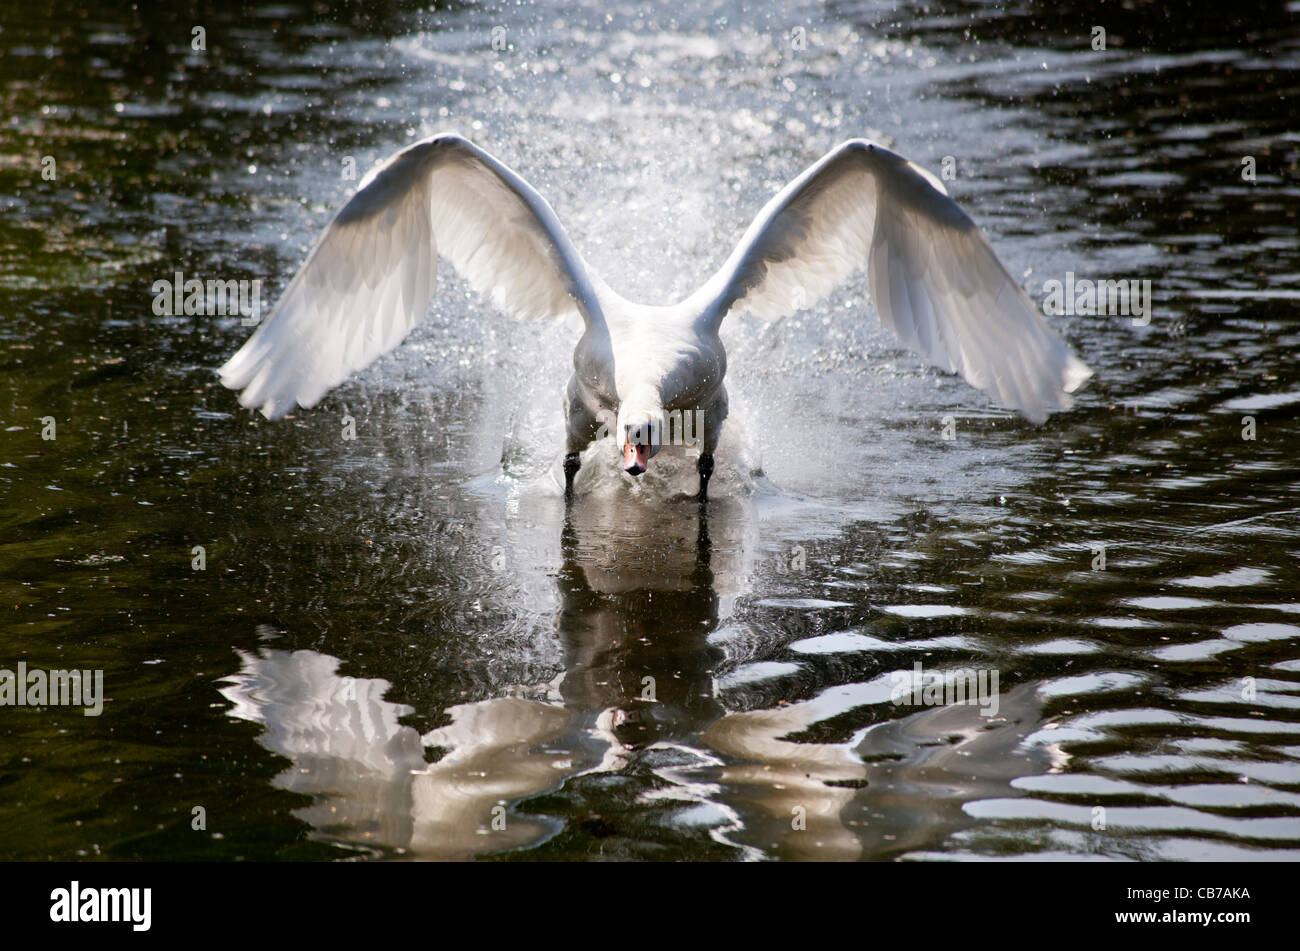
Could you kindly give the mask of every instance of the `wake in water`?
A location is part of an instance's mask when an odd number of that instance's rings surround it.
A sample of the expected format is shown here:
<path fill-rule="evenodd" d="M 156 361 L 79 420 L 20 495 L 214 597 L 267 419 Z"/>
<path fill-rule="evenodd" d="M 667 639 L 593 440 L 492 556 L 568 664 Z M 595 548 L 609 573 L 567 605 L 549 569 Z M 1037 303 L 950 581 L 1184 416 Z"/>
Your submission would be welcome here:
<path fill-rule="evenodd" d="M 582 453 L 582 466 L 574 482 L 574 499 L 622 500 L 655 503 L 696 504 L 698 446 L 665 444 L 654 459 L 656 464 L 637 476 L 628 475 L 618 464 L 623 455 L 612 436 L 595 442 Z M 555 408 L 555 402 L 532 401 L 514 418 L 504 439 L 500 469 L 476 478 L 471 484 L 481 490 L 489 485 L 507 486 L 510 491 L 562 495 L 565 487 L 561 457 L 557 451 L 563 437 Z M 760 448 L 750 436 L 743 411 L 733 409 L 723 428 L 716 452 L 716 467 L 710 483 L 711 497 L 743 497 L 780 491 L 763 475 Z"/>

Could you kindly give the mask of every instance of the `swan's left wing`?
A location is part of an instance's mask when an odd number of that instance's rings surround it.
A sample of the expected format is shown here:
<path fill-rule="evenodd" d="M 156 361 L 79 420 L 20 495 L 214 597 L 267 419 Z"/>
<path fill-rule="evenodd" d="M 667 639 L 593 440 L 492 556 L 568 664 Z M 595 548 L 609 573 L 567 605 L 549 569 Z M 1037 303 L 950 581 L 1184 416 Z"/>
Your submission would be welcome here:
<path fill-rule="evenodd" d="M 962 376 L 970 383 L 1035 422 L 1072 405 L 1071 393 L 1093 375 L 1043 317 L 1003 266 L 978 228 L 932 175 L 896 153 L 865 140 L 850 140 L 837 147 L 788 185 L 763 208 L 721 270 L 692 297 L 692 304 L 714 328 L 729 311 L 746 310 L 760 317 L 778 317 L 815 303 L 860 266 L 868 266 L 870 292 L 885 325 L 929 363 Z"/>
<path fill-rule="evenodd" d="M 434 291 L 438 257 L 447 258 L 474 288 L 488 294 L 503 309 L 519 317 L 553 316 L 578 309 L 589 327 L 604 321 L 592 276 L 544 199 L 523 179 L 486 152 L 455 134 L 441 134 L 411 145 L 371 172 L 327 227 L 266 321 L 220 371 L 223 384 L 242 391 L 240 402 L 276 419 L 297 405 L 313 407 L 328 390 L 397 346 L 426 315 Z"/>

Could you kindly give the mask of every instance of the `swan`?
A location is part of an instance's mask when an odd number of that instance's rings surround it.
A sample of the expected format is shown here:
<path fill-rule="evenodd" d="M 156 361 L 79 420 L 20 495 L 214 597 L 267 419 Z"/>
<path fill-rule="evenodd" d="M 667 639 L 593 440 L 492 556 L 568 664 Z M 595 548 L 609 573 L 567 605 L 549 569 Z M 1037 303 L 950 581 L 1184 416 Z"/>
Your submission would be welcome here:
<path fill-rule="evenodd" d="M 722 423 L 727 418 L 726 355 L 718 334 L 722 320 L 734 311 L 772 319 L 812 305 L 860 266 L 867 266 L 870 292 L 883 323 L 928 363 L 954 373 L 1036 424 L 1073 404 L 1071 394 L 1092 375 L 1013 280 L 981 232 L 933 174 L 883 146 L 861 138 L 844 141 L 799 175 L 764 206 L 721 267 L 698 290 L 672 307 L 647 306 L 622 299 L 586 265 L 545 199 L 515 172 L 462 136 L 446 132 L 420 140 L 373 168 L 328 225 L 268 317 L 219 371 L 222 384 L 240 392 L 240 403 L 276 420 L 297 406 L 310 409 L 333 387 L 397 346 L 424 317 L 433 296 L 439 255 L 499 307 L 523 319 L 579 312 L 584 326 L 565 393 L 565 498 L 570 501 L 583 449 L 614 433 L 626 472 L 639 476 L 665 442 L 664 421 L 697 419 L 699 501 L 705 501 Z"/>

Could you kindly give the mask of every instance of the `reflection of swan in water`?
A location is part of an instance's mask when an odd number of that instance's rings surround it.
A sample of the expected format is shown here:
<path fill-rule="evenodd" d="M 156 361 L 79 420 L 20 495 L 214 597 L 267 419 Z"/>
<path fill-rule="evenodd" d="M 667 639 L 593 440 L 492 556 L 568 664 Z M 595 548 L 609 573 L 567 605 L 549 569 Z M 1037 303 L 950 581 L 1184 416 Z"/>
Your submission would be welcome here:
<path fill-rule="evenodd" d="M 787 738 L 846 709 L 821 697 L 782 707 L 730 714 L 713 723 L 703 740 L 734 763 L 717 771 L 717 779 L 736 789 L 735 799 L 753 806 L 745 811 L 748 828 L 744 837 L 777 858 L 822 860 L 891 857 L 939 843 L 972 822 L 961 807 L 973 799 L 1021 795 L 1008 785 L 1013 778 L 1042 770 L 1041 755 L 1021 751 L 1021 742 L 1038 725 L 1040 704 L 1031 684 L 1010 691 L 1001 701 L 1001 716 L 991 721 L 980 716 L 979 707 L 959 705 L 927 708 L 900 719 L 887 719 L 859 733 L 856 742 L 840 744 L 793 742 Z M 867 702 L 889 703 L 888 676 L 869 684 L 841 687 L 827 693 L 847 693 L 864 686 L 878 687 Z"/>
<path fill-rule="evenodd" d="M 788 857 L 827 860 L 856 859 L 862 852 L 857 836 L 844 825 L 840 815 L 868 771 L 864 764 L 845 745 L 794 742 L 784 738 L 815 723 L 814 706 L 806 702 L 781 707 L 728 714 L 710 726 L 703 741 L 734 764 L 718 770 L 718 780 L 741 790 L 741 798 L 751 800 L 758 808 L 745 837 L 767 850 L 777 844 Z"/>
<path fill-rule="evenodd" d="M 909 716 L 879 723 L 866 732 L 855 746 L 854 753 L 870 765 L 870 795 L 856 800 L 843 816 L 850 823 L 870 810 L 872 818 L 858 827 L 867 854 L 883 858 L 932 847 L 948 840 L 955 831 L 977 824 L 963 809 L 966 804 L 980 799 L 1021 797 L 1026 794 L 1009 786 L 1016 777 L 1045 772 L 1054 764 L 1050 750 L 1024 743 L 1041 726 L 1042 701 L 1033 682 L 1015 687 L 1000 697 L 998 715 L 986 720 L 977 706 L 954 705 L 925 708 Z"/>
<path fill-rule="evenodd" d="M 565 651 L 565 672 L 558 680 L 559 704 L 518 697 L 501 697 L 450 707 L 451 723 L 423 736 L 398 721 L 413 710 L 384 700 L 387 681 L 339 676 L 337 659 L 311 650 L 240 652 L 241 669 L 221 691 L 234 705 L 230 715 L 265 724 L 260 743 L 293 762 L 275 781 L 276 786 L 316 797 L 316 802 L 296 813 L 328 841 L 402 850 L 419 857 L 456 858 L 536 844 L 553 832 L 559 823 L 506 810 L 512 803 L 555 787 L 574 774 L 618 769 L 627 753 L 661 739 L 695 733 L 721 713 L 713 696 L 712 668 L 720 656 L 706 642 L 718 619 L 719 596 L 715 588 L 707 517 L 701 517 L 688 536 L 678 522 L 621 512 L 617 506 L 592 506 L 576 524 L 572 511 L 561 536 L 563 561 L 558 577 L 563 603 L 558 622 Z M 447 750 L 437 762 L 425 763 L 425 746 Z M 645 543 L 626 545 L 628 535 Z"/>
<path fill-rule="evenodd" d="M 316 828 L 319 837 L 346 845 L 405 850 L 420 857 L 468 858 L 480 852 L 533 844 L 554 828 L 530 817 L 504 814 L 504 804 L 552 787 L 566 774 L 570 757 L 541 747 L 562 733 L 569 715 L 555 705 L 507 696 L 449 708 L 452 723 L 423 737 L 398 721 L 413 709 L 383 700 L 387 681 L 338 676 L 338 658 L 308 650 L 290 652 L 263 648 L 256 655 L 240 651 L 241 669 L 220 692 L 235 704 L 229 714 L 265 725 L 260 743 L 293 761 L 274 781 L 275 786 L 315 797 L 313 804 L 295 813 Z M 425 763 L 424 745 L 447 747 L 449 753 L 436 763 Z"/>
<path fill-rule="evenodd" d="M 457 859 L 538 844 L 561 827 L 561 820 L 519 812 L 514 805 L 587 773 L 648 771 L 657 778 L 641 799 L 675 800 L 708 822 L 713 840 L 736 848 L 741 857 L 844 859 L 887 856 L 935 845 L 969 822 L 960 806 L 973 798 L 1014 795 L 1009 779 L 1039 770 L 1015 750 L 1038 716 L 1031 686 L 1004 696 L 1000 721 L 984 722 L 976 707 L 928 708 L 899 719 L 894 712 L 847 743 L 798 742 L 789 738 L 856 706 L 889 702 L 888 676 L 778 708 L 726 713 L 713 680 L 722 653 L 708 639 L 737 585 L 740 524 L 723 504 L 709 513 L 692 506 L 693 539 L 678 518 L 656 518 L 650 509 L 595 505 L 568 511 L 561 538 L 559 634 L 564 648 L 564 673 L 541 691 L 556 703 L 510 695 L 450 707 L 451 723 L 422 737 L 398 721 L 412 709 L 383 700 L 387 681 L 338 676 L 338 659 L 312 651 L 240 653 L 241 670 L 221 692 L 235 704 L 230 715 L 265 724 L 261 744 L 293 761 L 274 783 L 316 799 L 298 813 L 326 841 L 403 851 L 415 857 Z M 618 813 L 599 817 L 606 828 L 633 837 L 637 810 L 625 803 Z M 425 746 L 446 751 L 436 763 L 425 762 Z"/>
<path fill-rule="evenodd" d="M 371 841 L 380 846 L 404 845 L 412 835 L 410 773 L 425 766 L 418 732 L 397 722 L 399 718 L 412 712 L 411 708 L 383 700 L 387 681 L 338 676 L 339 659 L 309 650 L 291 652 L 264 648 L 254 655 L 240 650 L 241 672 L 230 677 L 220 692 L 234 704 L 229 715 L 264 725 L 259 743 L 292 761 L 292 765 L 274 778 L 274 786 L 315 797 L 313 804 L 296 813 L 330 840 L 333 828 L 346 843 Z"/>
<path fill-rule="evenodd" d="M 613 732 L 613 754 L 647 746 L 663 736 L 690 736 L 722 713 L 714 697 L 713 670 L 723 655 L 706 640 L 718 624 L 720 600 L 708 512 L 689 509 L 690 519 L 667 518 L 658 510 L 614 504 L 567 511 L 561 540 L 562 564 L 558 580 L 562 602 L 559 626 L 565 650 L 565 674 L 559 688 L 566 705 Z M 725 504 L 714 511 L 714 520 L 727 526 L 726 547 L 741 543 L 731 535 L 739 520 L 718 518 L 731 506 Z M 725 550 L 715 555 L 718 563 L 734 563 L 738 557 Z M 721 586 L 725 592 L 734 581 L 728 576 Z"/>

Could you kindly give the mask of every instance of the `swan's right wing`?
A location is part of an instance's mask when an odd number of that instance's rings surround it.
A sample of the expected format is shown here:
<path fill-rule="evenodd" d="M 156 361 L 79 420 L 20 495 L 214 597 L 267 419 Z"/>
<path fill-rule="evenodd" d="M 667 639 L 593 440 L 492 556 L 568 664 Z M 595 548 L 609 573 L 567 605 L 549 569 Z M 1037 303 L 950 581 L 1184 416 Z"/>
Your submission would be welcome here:
<path fill-rule="evenodd" d="M 795 179 L 762 209 L 727 262 L 690 302 L 715 327 L 731 310 L 747 310 L 765 318 L 783 315 L 813 304 L 861 266 L 868 269 L 870 292 L 885 326 L 931 364 L 961 375 L 970 383 L 1036 423 L 1072 404 L 1071 394 L 1092 374 L 1044 319 L 1004 267 L 980 231 L 934 176 L 888 149 L 860 139 L 843 143 Z"/>
<path fill-rule="evenodd" d="M 438 255 L 445 256 L 476 290 L 490 295 L 501 308 L 520 317 L 551 316 L 578 310 L 589 324 L 604 319 L 586 268 L 546 201 L 519 176 L 469 141 L 454 135 L 437 135 L 408 147 L 371 172 L 325 230 L 266 321 L 219 372 L 224 385 L 241 390 L 240 402 L 276 419 L 298 406 L 313 407 L 328 390 L 398 345 L 425 316 L 435 287 Z"/>

